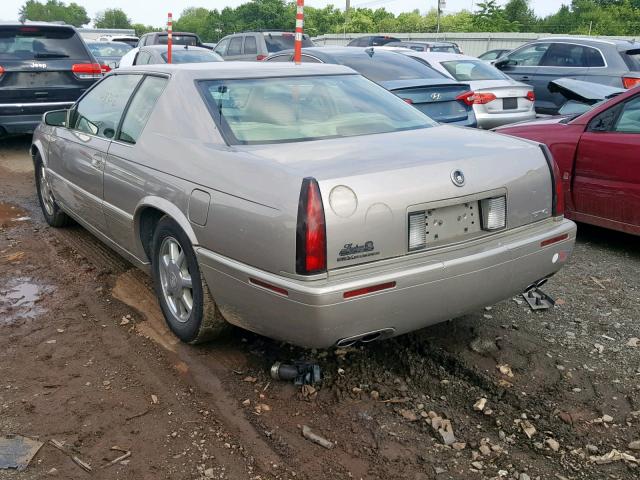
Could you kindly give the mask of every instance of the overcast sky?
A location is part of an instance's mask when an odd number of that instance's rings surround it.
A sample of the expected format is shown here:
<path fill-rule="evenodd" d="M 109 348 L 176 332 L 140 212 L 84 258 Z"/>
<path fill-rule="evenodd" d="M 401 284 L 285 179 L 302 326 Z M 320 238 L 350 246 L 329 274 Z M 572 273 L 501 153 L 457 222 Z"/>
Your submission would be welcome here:
<path fill-rule="evenodd" d="M 234 7 L 247 1 L 245 0 L 151 0 L 143 1 L 119 0 L 75 0 L 75 2 L 85 7 L 90 17 L 95 17 L 96 13 L 106 8 L 122 8 L 134 22 L 157 26 L 162 25 L 166 22 L 166 15 L 170 10 L 176 18 L 183 9 L 192 6 L 221 9 L 228 5 Z M 371 8 L 383 7 L 397 14 L 404 11 L 410 11 L 417 8 L 424 12 L 436 6 L 436 0 L 352 0 L 352 6 L 367 6 Z M 530 0 L 530 3 L 538 16 L 544 16 L 555 12 L 559 7 L 561 3 L 570 3 L 570 0 Z M 5 20 L 16 20 L 20 8 L 26 0 L 1 0 L 0 19 Z M 445 12 L 454 12 L 464 9 L 472 9 L 474 4 L 481 0 L 447 0 Z M 344 0 L 339 1 L 323 0 L 305 0 L 305 5 L 320 7 L 331 4 L 344 8 Z M 508 0 L 498 0 L 503 5 Z M 65 0 L 66 4 L 72 0 Z"/>

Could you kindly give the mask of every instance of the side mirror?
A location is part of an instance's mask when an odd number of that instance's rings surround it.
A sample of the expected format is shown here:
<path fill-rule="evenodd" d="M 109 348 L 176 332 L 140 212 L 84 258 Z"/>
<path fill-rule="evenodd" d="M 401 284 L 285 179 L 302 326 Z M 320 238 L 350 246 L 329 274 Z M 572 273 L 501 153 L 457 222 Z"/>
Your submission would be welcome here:
<path fill-rule="evenodd" d="M 502 58 L 504 59 L 499 59 L 494 62 L 494 66 L 499 69 L 501 70 L 506 67 L 509 66 L 513 66 L 517 65 L 517 61 L 511 60 L 507 58 Z"/>
<path fill-rule="evenodd" d="M 66 126 L 68 110 L 55 110 L 47 112 L 43 115 L 43 120 L 46 125 L 58 127 L 62 127 Z"/>

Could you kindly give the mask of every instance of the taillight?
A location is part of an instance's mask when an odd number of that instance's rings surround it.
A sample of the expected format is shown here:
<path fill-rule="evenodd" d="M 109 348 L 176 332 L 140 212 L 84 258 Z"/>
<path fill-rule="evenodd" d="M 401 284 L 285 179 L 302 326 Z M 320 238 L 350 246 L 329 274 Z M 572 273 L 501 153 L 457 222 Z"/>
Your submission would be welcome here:
<path fill-rule="evenodd" d="M 100 66 L 103 74 L 105 74 L 111 71 L 111 69 L 108 65 L 104 64 Z"/>
<path fill-rule="evenodd" d="M 261 55 L 257 55 L 256 59 L 257 61 L 261 61 L 265 59 L 266 58 L 268 57 L 265 55 L 259 54 Z"/>
<path fill-rule="evenodd" d="M 461 94 L 456 97 L 456 100 L 461 101 L 464 103 L 469 106 L 473 105 L 475 97 L 475 96 L 474 92 L 470 91 L 469 92 L 465 92 Z"/>
<path fill-rule="evenodd" d="M 640 85 L 640 78 L 632 77 L 622 77 L 622 80 L 624 88 L 629 89 L 633 88 Z"/>
<path fill-rule="evenodd" d="M 301 274 L 312 274 L 326 271 L 326 231 L 324 211 L 321 195 L 317 181 L 312 178 L 304 178 L 302 185 L 298 210 L 296 242 L 296 273 Z"/>
<path fill-rule="evenodd" d="M 535 95 L 534 91 L 528 91 L 526 95 L 526 97 L 529 101 L 534 102 L 535 102 Z"/>
<path fill-rule="evenodd" d="M 478 93 L 476 92 L 474 96 L 474 104 L 486 104 L 494 100 L 497 98 L 495 94 L 491 93 Z"/>
<path fill-rule="evenodd" d="M 5 72 L 5 71 L 4 67 L 0 66 L 0 78 Z"/>
<path fill-rule="evenodd" d="M 102 68 L 100 64 L 96 63 L 88 63 L 84 64 L 72 64 L 72 71 L 77 78 L 82 79 L 96 79 L 101 78 L 102 74 Z"/>
<path fill-rule="evenodd" d="M 552 180 L 552 215 L 555 217 L 561 217 L 564 215 L 565 207 L 562 180 L 559 168 L 552 155 L 548 147 L 544 144 L 540 144 L 540 147 L 546 159 L 550 172 Z"/>

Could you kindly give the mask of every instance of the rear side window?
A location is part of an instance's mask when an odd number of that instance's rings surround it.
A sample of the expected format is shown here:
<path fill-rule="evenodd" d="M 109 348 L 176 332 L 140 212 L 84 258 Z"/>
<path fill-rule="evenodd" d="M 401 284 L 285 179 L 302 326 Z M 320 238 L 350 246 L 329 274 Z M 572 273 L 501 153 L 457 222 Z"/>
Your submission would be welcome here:
<path fill-rule="evenodd" d="M 270 33 L 264 34 L 267 50 L 271 53 L 294 48 L 294 42 L 295 36 L 291 33 L 274 34 Z M 313 47 L 314 45 L 307 35 L 303 35 L 302 43 L 302 47 Z"/>
<path fill-rule="evenodd" d="M 621 53 L 622 56 L 630 71 L 640 71 L 640 49 L 636 49 L 632 50 L 629 50 L 625 52 Z"/>
<path fill-rule="evenodd" d="M 241 55 L 242 51 L 242 37 L 235 37 L 231 39 L 227 52 L 227 56 L 240 55 Z"/>
<path fill-rule="evenodd" d="M 85 60 L 89 59 L 89 55 L 81 39 L 73 29 L 60 27 L 42 27 L 26 25 L 20 26 L 0 27 L 0 60 L 33 60 L 62 59 Z"/>
<path fill-rule="evenodd" d="M 542 66 L 569 67 L 600 67 L 605 65 L 601 55 L 598 50 L 586 46 L 564 43 L 552 43 L 543 58 L 540 64 Z"/>
<path fill-rule="evenodd" d="M 229 39 L 228 38 L 220 41 L 214 50 L 214 52 L 218 53 L 219 55 L 224 56 L 226 55 L 226 50 L 229 43 Z"/>
<path fill-rule="evenodd" d="M 126 113 L 118 139 L 130 143 L 135 143 L 138 139 L 144 128 L 159 97 L 164 89 L 167 82 L 166 78 L 147 76 L 135 95 Z"/>
<path fill-rule="evenodd" d="M 257 54 L 257 44 L 256 39 L 254 36 L 250 35 L 251 36 L 246 36 L 244 42 L 244 54 Z"/>
<path fill-rule="evenodd" d="M 100 82 L 80 100 L 72 115 L 71 128 L 81 132 L 109 139 L 114 136 L 123 112 L 130 97 L 141 79 L 141 75 L 113 75 Z"/>

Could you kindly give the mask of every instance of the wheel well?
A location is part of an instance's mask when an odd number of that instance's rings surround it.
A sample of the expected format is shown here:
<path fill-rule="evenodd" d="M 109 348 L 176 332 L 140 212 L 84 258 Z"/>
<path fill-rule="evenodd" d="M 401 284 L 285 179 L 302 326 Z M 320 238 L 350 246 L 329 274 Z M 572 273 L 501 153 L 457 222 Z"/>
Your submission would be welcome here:
<path fill-rule="evenodd" d="M 139 223 L 139 233 L 141 242 L 148 259 L 152 258 L 151 246 L 155 230 L 158 223 L 161 218 L 167 214 L 162 211 L 152 207 L 145 207 L 140 214 Z"/>

